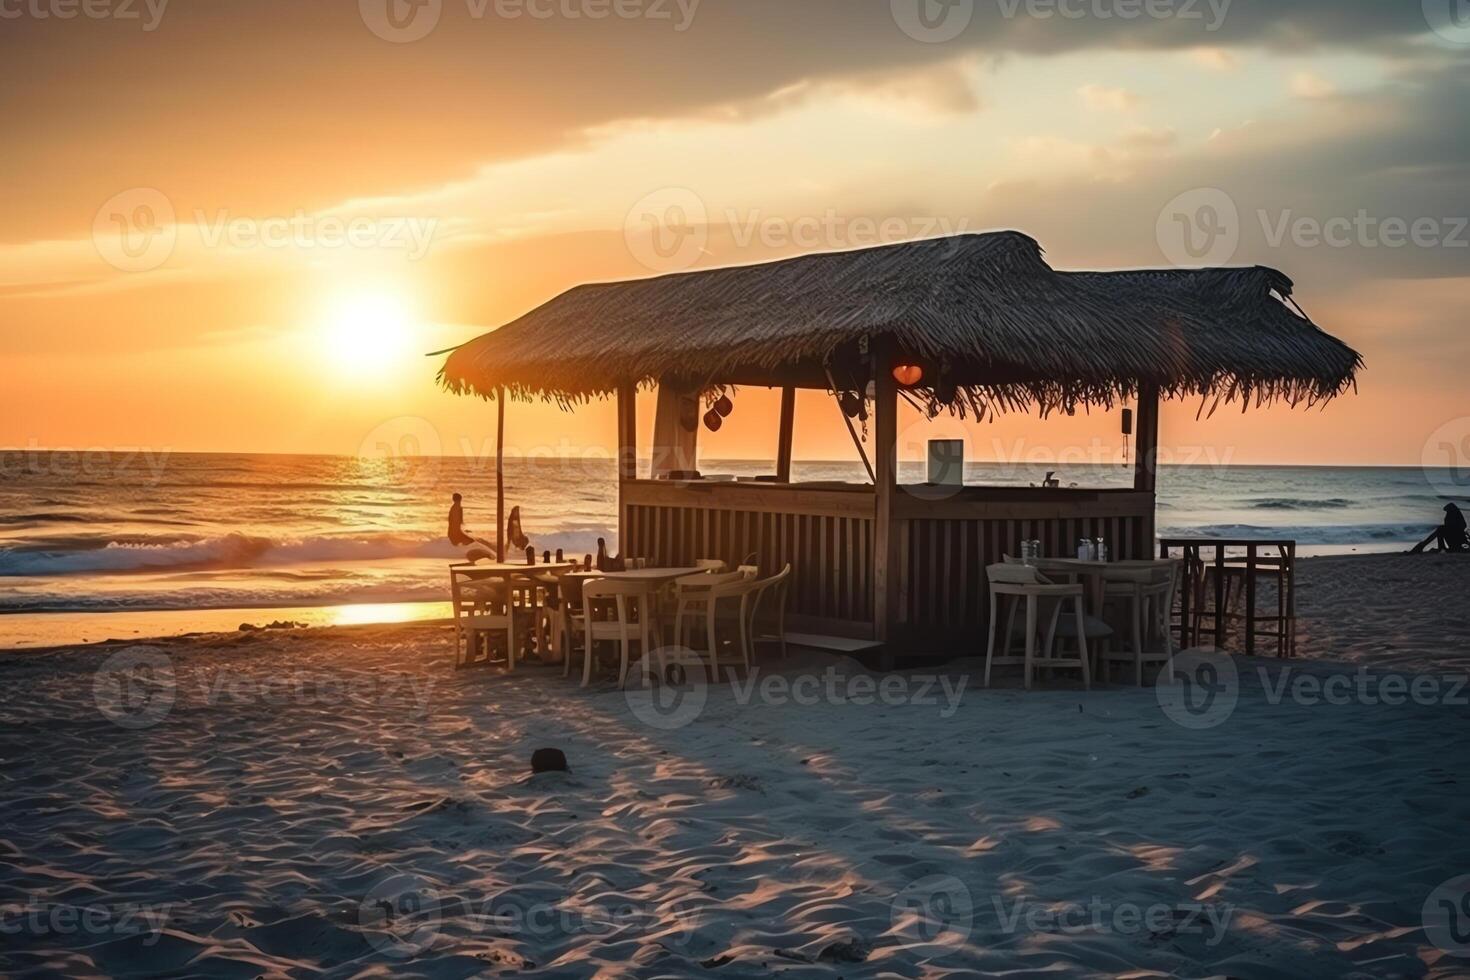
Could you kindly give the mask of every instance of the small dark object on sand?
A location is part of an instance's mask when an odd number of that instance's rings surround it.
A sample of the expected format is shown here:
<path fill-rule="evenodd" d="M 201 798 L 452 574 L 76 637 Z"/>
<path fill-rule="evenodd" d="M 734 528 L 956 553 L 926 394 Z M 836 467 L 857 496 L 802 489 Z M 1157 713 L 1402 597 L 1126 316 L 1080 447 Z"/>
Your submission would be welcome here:
<path fill-rule="evenodd" d="M 256 632 L 266 630 L 299 629 L 308 628 L 309 623 L 284 620 L 276 620 L 262 626 L 250 623 L 242 623 L 238 629 L 243 632 Z"/>
<path fill-rule="evenodd" d="M 872 951 L 872 946 L 858 939 L 837 941 L 823 949 L 817 956 L 817 962 L 838 963 L 857 963 L 864 962 Z"/>
<path fill-rule="evenodd" d="M 531 765 L 533 774 L 556 771 L 569 772 L 566 758 L 562 750 L 555 748 L 539 748 L 532 753 Z"/>

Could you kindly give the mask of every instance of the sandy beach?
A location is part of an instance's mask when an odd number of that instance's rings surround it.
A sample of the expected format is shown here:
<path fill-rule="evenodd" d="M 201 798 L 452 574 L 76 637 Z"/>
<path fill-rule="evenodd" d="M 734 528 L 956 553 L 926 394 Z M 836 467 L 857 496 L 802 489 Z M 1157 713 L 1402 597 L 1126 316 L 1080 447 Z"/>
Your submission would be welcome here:
<path fill-rule="evenodd" d="M 1465 899 L 1470 862 L 1466 669 L 1470 669 L 1470 561 L 1453 556 L 1306 559 L 1302 564 L 1300 659 L 1235 659 L 1207 711 L 1187 711 L 1152 685 L 980 690 L 978 660 L 875 677 L 844 658 L 801 652 L 735 682 L 685 688 L 676 700 L 604 686 L 583 692 L 552 668 L 452 670 L 450 630 L 437 626 L 350 627 L 212 636 L 4 655 L 0 771 L 0 972 L 13 976 L 468 976 L 523 972 L 552 976 L 937 976 L 983 972 L 1015 976 L 1464 977 L 1470 960 L 1441 915 Z M 562 748 L 573 771 L 529 775 L 533 749 Z"/>
<path fill-rule="evenodd" d="M 0 979 L 921 978 L 1470 979 L 1470 330 L 1470 216 L 1470 84 L 1470 1 L 810 0 L 363 0 L 341 3 L 0 0 L 8 207 L 0 276 Z"/>

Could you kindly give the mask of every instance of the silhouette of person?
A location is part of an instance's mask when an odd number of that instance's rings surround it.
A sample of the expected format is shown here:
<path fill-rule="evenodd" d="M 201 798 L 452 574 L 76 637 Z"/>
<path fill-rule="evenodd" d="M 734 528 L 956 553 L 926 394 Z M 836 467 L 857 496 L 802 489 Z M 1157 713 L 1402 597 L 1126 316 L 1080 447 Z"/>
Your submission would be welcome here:
<path fill-rule="evenodd" d="M 1440 551 L 1460 552 L 1470 550 L 1470 538 L 1467 538 L 1467 524 L 1464 515 L 1452 501 L 1444 506 L 1446 516 L 1443 524 L 1430 532 L 1428 536 L 1414 547 L 1411 553 L 1420 553 L 1432 542 L 1436 542 Z"/>
<path fill-rule="evenodd" d="M 513 506 L 507 519 L 506 540 L 510 546 L 518 551 L 526 549 L 529 545 L 529 540 L 522 530 L 520 511 L 519 506 Z"/>
<path fill-rule="evenodd" d="M 462 495 L 456 492 L 452 498 L 452 504 L 448 516 L 448 538 L 455 547 L 463 547 L 475 543 L 475 539 L 470 536 L 463 524 Z"/>

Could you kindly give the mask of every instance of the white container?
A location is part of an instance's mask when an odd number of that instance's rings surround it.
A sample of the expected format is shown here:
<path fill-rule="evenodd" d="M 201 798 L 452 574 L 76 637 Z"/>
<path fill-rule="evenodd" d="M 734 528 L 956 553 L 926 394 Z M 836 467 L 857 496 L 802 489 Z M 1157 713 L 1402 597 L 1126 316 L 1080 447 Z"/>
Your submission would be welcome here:
<path fill-rule="evenodd" d="M 929 439 L 927 446 L 927 482 L 932 485 L 951 487 L 963 487 L 964 465 L 964 442 L 960 439 Z"/>

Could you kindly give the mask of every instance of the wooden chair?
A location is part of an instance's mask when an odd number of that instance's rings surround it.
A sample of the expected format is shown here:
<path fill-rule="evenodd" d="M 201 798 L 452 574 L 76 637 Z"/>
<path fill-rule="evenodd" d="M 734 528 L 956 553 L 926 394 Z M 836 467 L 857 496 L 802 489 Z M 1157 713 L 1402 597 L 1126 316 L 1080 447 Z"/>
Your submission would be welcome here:
<path fill-rule="evenodd" d="M 1180 559 L 1162 559 L 1155 561 L 1122 561 L 1111 564 L 1103 574 L 1103 602 L 1105 609 L 1119 610 L 1126 627 L 1127 644 L 1108 645 L 1098 654 L 1105 677 L 1111 663 L 1133 663 L 1136 684 L 1143 685 L 1143 669 L 1146 662 L 1166 663 L 1174 654 L 1170 622 L 1179 575 Z"/>
<path fill-rule="evenodd" d="M 784 659 L 786 654 L 785 613 L 789 581 L 792 571 L 791 563 L 787 563 L 781 571 L 758 582 L 749 606 L 750 623 L 748 629 L 752 650 L 757 643 L 779 643 L 779 656 Z M 763 613 L 770 616 L 771 628 L 761 629 L 760 617 Z"/>
<path fill-rule="evenodd" d="M 582 583 L 583 616 L 581 625 L 584 641 L 583 688 L 590 684 L 596 645 L 598 640 L 616 640 L 620 650 L 619 684 L 624 683 L 630 662 L 630 647 L 636 641 L 640 646 L 640 655 L 647 656 L 651 650 L 648 609 L 643 608 L 650 598 L 647 586 L 642 582 L 613 579 L 593 579 Z"/>
<path fill-rule="evenodd" d="M 739 663 L 748 669 L 751 661 L 751 645 L 749 639 L 748 611 L 758 583 L 740 571 L 724 573 L 695 573 L 676 580 L 674 631 L 675 642 L 691 650 L 701 649 L 708 654 L 711 676 L 717 676 L 720 662 L 720 639 L 729 637 L 717 628 L 722 603 L 734 607 Z M 704 625 L 703 648 L 696 648 L 693 639 L 693 627 L 702 618 Z"/>
<path fill-rule="evenodd" d="M 563 579 L 568 569 L 561 568 L 536 575 L 533 580 L 537 591 L 537 600 L 535 604 L 535 634 L 538 652 L 543 662 L 552 663 L 559 661 L 565 663 L 567 656 L 565 642 L 570 623 L 580 622 L 581 595 L 579 589 L 575 589 L 575 600 L 569 601 L 567 597 L 577 579 Z M 580 629 L 572 627 L 573 635 Z"/>
<path fill-rule="evenodd" d="M 706 570 L 679 577 L 669 584 L 668 592 L 674 613 L 674 631 L 673 640 L 677 643 L 683 643 L 683 629 L 680 623 L 685 612 L 697 613 L 702 612 L 708 596 L 708 590 L 715 585 L 742 579 L 745 575 L 738 571 L 729 572 Z"/>
<path fill-rule="evenodd" d="M 482 640 L 488 641 L 492 634 L 504 633 L 507 671 L 514 671 L 517 651 L 517 627 L 525 625 L 525 613 L 516 606 L 510 583 L 506 578 L 487 578 L 471 579 L 451 571 L 452 606 L 456 631 L 456 669 L 472 663 L 490 661 L 488 642 L 483 660 L 476 660 L 472 655 Z"/>
<path fill-rule="evenodd" d="M 562 660 L 564 677 L 569 677 L 574 653 L 579 640 L 585 633 L 584 627 L 585 621 L 583 590 L 584 580 L 578 576 L 562 575 L 558 581 L 558 607 L 556 611 L 556 627 L 554 633 L 554 640 Z"/>
<path fill-rule="evenodd" d="M 1085 688 L 1090 689 L 1091 674 L 1087 646 L 1088 634 L 1103 635 L 1112 631 L 1104 625 L 1089 622 L 1083 608 L 1084 590 L 1081 584 L 1054 585 L 1030 565 L 1003 562 L 987 566 L 990 601 L 990 628 L 983 684 L 989 687 L 992 665 L 1023 664 L 1025 688 L 1031 689 L 1034 669 L 1038 666 L 1052 668 L 1075 667 L 1081 671 Z M 1063 634 L 1058 628 L 1063 609 L 1070 602 L 1072 612 L 1070 634 L 1075 639 L 1076 657 L 1056 657 L 1056 639 Z M 1022 657 L 1010 656 L 1010 651 L 1016 608 L 1025 599 L 1024 653 Z M 1005 630 L 1006 638 L 1001 657 L 995 655 L 999 601 L 1000 597 L 1012 597 Z M 1044 641 L 1038 658 L 1037 643 L 1043 603 L 1047 605 L 1049 612 Z"/>

